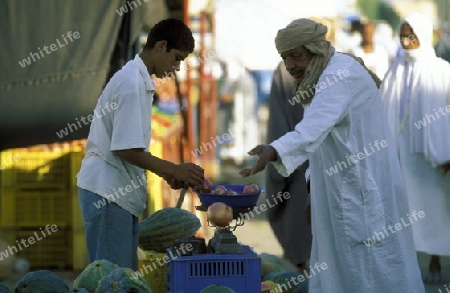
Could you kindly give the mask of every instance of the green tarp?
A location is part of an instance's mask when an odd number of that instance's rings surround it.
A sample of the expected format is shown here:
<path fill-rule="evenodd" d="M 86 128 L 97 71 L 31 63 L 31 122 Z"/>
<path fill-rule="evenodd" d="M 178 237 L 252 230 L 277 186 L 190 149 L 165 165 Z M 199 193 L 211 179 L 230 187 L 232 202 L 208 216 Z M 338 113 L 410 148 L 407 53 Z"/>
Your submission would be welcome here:
<path fill-rule="evenodd" d="M 91 114 L 99 96 L 113 64 L 120 65 L 134 57 L 130 49 L 144 26 L 149 27 L 167 16 L 166 7 L 163 0 L 136 0 L 132 1 L 118 0 L 8 0 L 0 2 L 0 150 L 16 147 L 67 140 L 85 138 L 89 130 L 89 126 L 77 121 Z M 68 123 L 77 126 L 68 128 Z M 66 129 L 67 136 L 60 131 Z"/>

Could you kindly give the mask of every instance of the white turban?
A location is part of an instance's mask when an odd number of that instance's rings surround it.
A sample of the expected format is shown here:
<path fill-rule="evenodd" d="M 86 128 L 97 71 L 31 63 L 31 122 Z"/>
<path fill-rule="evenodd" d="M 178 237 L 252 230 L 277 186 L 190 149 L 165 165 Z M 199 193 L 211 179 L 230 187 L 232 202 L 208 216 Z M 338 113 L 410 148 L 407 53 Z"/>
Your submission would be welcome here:
<path fill-rule="evenodd" d="M 280 54 L 284 52 L 295 48 L 299 46 L 322 41 L 326 41 L 325 37 L 327 32 L 327 27 L 310 19 L 302 18 L 293 21 L 283 29 L 279 30 L 275 39 L 275 42 L 278 53 Z"/>
<path fill-rule="evenodd" d="M 293 21 L 283 29 L 279 30 L 275 39 L 277 51 L 281 54 L 297 47 L 302 46 L 314 55 L 307 67 L 304 79 L 300 82 L 295 82 L 295 89 L 296 95 L 299 93 L 310 93 L 305 96 L 302 94 L 301 104 L 309 104 L 315 95 L 315 86 L 328 63 L 335 50 L 326 39 L 326 34 L 328 30 L 326 26 L 311 19 L 304 18 Z M 381 82 L 376 76 L 366 68 L 372 76 L 378 87 Z M 357 60 L 361 63 L 363 61 Z"/>
<path fill-rule="evenodd" d="M 334 53 L 334 49 L 325 37 L 327 30 L 326 26 L 310 19 L 302 18 L 293 21 L 283 29 L 279 30 L 275 39 L 276 48 L 280 54 L 300 46 L 302 46 L 314 55 L 306 69 L 305 76 L 303 80 L 300 83 L 296 82 L 295 93 L 304 92 L 310 93 L 307 97 L 302 96 L 301 103 L 306 104 L 310 103 L 315 93 L 315 86 L 320 76 L 327 65 L 331 57 Z"/>

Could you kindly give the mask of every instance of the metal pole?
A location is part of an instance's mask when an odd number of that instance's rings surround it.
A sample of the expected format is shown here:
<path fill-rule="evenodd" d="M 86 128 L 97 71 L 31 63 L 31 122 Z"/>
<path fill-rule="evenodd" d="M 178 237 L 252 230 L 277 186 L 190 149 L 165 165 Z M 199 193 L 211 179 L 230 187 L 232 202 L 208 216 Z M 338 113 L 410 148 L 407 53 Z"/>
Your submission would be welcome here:
<path fill-rule="evenodd" d="M 186 79 L 186 88 L 187 110 L 187 116 L 185 130 L 186 128 L 186 138 L 188 150 L 195 150 L 195 135 L 193 121 L 194 121 L 193 116 L 193 111 L 190 94 L 191 94 L 192 87 L 191 70 L 191 66 L 187 66 Z M 189 9 L 188 11 L 189 0 L 183 0 L 183 15 L 184 21 L 188 27 L 190 22 Z M 189 158 L 185 158 L 190 161 L 195 160 L 191 152 L 187 152 L 189 153 Z"/>

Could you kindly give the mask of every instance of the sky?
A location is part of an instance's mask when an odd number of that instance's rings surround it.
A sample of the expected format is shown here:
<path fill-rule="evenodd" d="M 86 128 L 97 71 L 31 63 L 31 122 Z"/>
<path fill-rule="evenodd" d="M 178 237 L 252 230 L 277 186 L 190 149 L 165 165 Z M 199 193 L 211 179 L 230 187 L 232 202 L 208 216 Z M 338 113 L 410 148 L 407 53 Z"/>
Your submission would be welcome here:
<path fill-rule="evenodd" d="M 352 4 L 353 0 L 314 0 L 314 5 L 308 0 L 216 0 L 215 12 L 216 30 L 216 45 L 217 57 L 220 59 L 235 59 L 240 62 L 251 70 L 273 70 L 281 60 L 275 48 L 274 40 L 278 30 L 284 27 L 296 18 L 314 16 L 336 16 L 348 12 L 348 7 Z"/>

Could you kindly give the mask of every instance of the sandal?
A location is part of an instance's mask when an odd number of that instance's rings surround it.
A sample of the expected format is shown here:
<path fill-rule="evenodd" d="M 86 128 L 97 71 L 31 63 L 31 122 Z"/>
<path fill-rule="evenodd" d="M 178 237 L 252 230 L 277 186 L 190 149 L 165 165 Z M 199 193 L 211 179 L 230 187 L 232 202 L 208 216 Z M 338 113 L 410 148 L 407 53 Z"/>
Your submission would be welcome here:
<path fill-rule="evenodd" d="M 443 283 L 443 280 L 441 272 L 429 272 L 428 276 L 423 280 L 425 284 L 439 284 Z"/>

